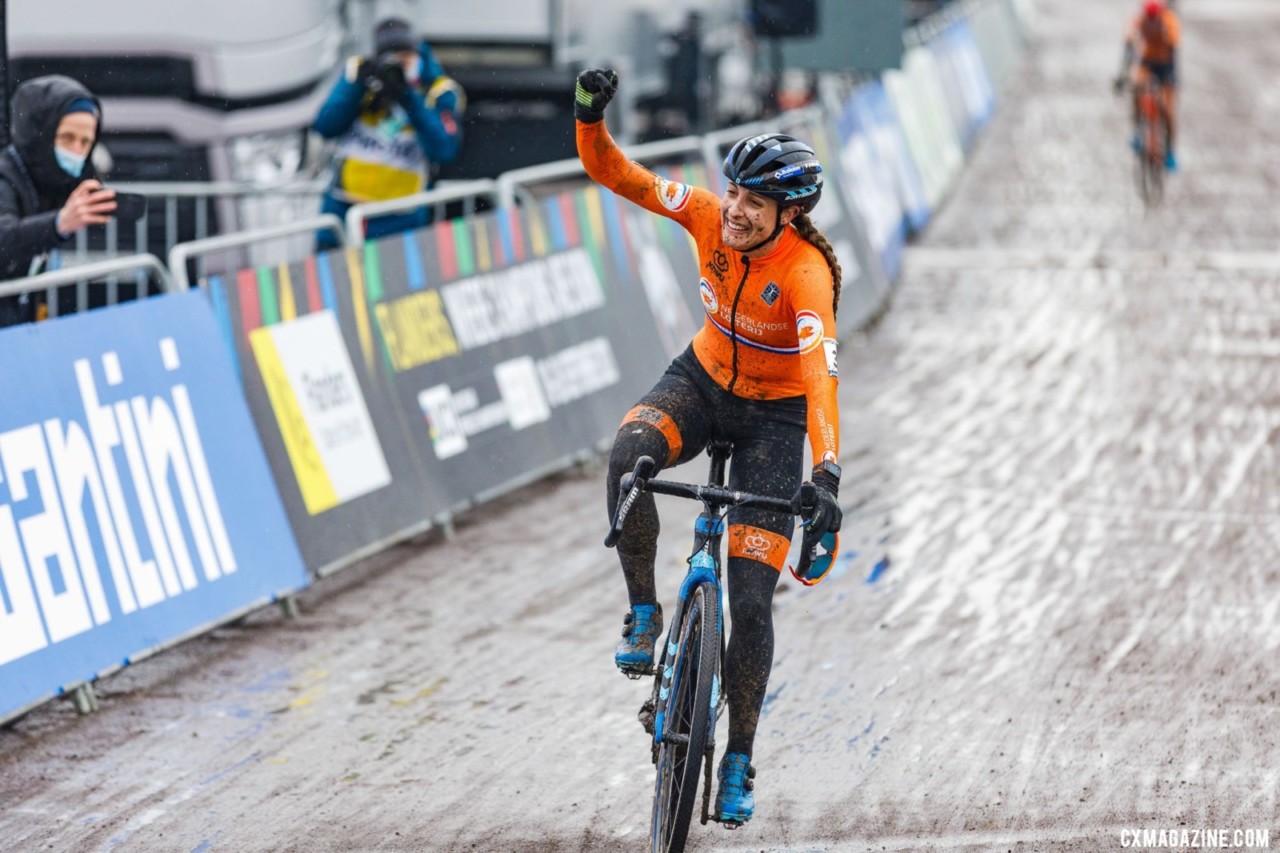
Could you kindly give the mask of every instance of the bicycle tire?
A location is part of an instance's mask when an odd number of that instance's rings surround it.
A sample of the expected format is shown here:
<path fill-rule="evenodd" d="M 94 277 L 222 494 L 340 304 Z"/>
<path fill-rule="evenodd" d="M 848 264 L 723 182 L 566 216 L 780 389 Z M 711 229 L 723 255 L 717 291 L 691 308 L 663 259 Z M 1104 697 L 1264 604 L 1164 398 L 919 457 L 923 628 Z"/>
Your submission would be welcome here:
<path fill-rule="evenodd" d="M 1162 200 L 1163 196 L 1165 167 L 1164 160 L 1163 140 L 1164 130 L 1161 122 L 1156 121 L 1146 129 L 1149 137 L 1146 143 L 1144 154 L 1144 197 L 1149 205 L 1158 205 Z"/>
<path fill-rule="evenodd" d="M 1163 198 L 1165 169 L 1164 160 L 1164 140 L 1165 132 L 1164 123 L 1158 112 L 1158 106 L 1150 100 L 1153 96 L 1145 93 L 1142 105 L 1142 115 L 1137 126 L 1138 134 L 1141 144 L 1137 159 L 1139 191 L 1146 206 L 1151 207 L 1158 205 Z"/>
<path fill-rule="evenodd" d="M 1138 162 L 1140 190 L 1143 202 L 1149 207 L 1156 207 L 1165 196 L 1165 166 L 1164 161 L 1157 161 L 1154 156 L 1144 151 Z"/>
<path fill-rule="evenodd" d="M 711 712 L 713 682 L 719 665 L 719 601 L 714 585 L 704 582 L 693 589 L 684 609 L 676 654 L 670 664 L 673 668 L 669 697 L 666 705 L 663 742 L 659 748 L 651 828 L 651 850 L 655 853 L 679 853 L 683 851 L 694 807 L 699 798 L 701 774 Z"/>
<path fill-rule="evenodd" d="M 1146 164 L 1147 198 L 1150 205 L 1155 206 L 1162 202 L 1164 189 L 1164 177 L 1165 167 L 1162 159 L 1158 160 L 1153 157 L 1148 157 Z"/>

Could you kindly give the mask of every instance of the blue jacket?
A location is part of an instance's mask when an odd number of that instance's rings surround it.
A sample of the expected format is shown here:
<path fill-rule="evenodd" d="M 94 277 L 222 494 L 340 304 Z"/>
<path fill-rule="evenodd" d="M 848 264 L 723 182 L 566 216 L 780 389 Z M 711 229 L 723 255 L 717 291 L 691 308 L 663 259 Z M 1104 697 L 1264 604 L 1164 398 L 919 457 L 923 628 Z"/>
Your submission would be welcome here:
<path fill-rule="evenodd" d="M 351 57 L 313 123 L 313 128 L 324 137 L 338 141 L 329 193 L 337 200 L 349 203 L 395 198 L 421 191 L 429 185 L 432 164 L 449 162 L 457 156 L 461 142 L 461 116 L 465 106 L 465 94 L 459 85 L 445 74 L 425 41 L 419 47 L 419 80 L 403 88 L 395 102 L 388 105 L 379 104 L 375 95 L 357 75 L 364 57 Z"/>

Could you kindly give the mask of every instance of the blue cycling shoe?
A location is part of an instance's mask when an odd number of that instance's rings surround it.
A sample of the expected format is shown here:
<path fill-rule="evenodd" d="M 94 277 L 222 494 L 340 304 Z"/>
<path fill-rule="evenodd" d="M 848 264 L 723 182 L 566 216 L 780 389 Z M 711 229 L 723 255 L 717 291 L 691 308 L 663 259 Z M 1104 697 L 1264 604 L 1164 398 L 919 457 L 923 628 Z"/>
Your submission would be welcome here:
<path fill-rule="evenodd" d="M 649 674 L 653 667 L 656 640 L 662 629 L 662 612 L 660 604 L 633 606 L 624 619 L 623 639 L 617 646 L 615 652 L 615 664 L 623 673 L 631 676 Z"/>
<path fill-rule="evenodd" d="M 1165 156 L 1165 160 L 1164 164 L 1167 172 L 1174 173 L 1178 170 L 1176 157 L 1172 149 L 1167 149 Z"/>
<path fill-rule="evenodd" d="M 755 768 L 751 767 L 747 755 L 740 753 L 727 753 L 722 760 L 718 772 L 719 784 L 715 806 L 716 819 L 733 827 L 744 824 L 752 818 L 754 808 L 753 781 L 755 775 Z"/>

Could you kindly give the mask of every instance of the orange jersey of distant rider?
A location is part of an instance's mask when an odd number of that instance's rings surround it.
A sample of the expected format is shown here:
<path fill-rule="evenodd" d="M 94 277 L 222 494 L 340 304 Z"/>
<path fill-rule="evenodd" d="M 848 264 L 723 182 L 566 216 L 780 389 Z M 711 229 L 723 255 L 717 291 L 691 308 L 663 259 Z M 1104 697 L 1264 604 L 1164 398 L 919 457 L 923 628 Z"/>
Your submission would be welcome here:
<path fill-rule="evenodd" d="M 1176 13 L 1167 7 L 1152 17 L 1140 13 L 1133 21 L 1132 32 L 1139 50 L 1139 58 L 1146 63 L 1167 64 L 1173 61 L 1174 52 L 1180 45 L 1180 23 Z"/>

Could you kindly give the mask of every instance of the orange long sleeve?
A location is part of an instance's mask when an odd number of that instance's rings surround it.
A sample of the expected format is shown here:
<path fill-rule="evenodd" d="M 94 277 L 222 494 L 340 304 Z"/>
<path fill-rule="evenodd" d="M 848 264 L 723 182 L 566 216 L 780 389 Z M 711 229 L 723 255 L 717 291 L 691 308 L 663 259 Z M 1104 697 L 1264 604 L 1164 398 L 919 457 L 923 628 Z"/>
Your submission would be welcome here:
<path fill-rule="evenodd" d="M 626 158 L 601 122 L 577 122 L 577 150 L 589 176 L 608 189 L 646 209 L 679 222 L 691 234 L 697 246 L 701 276 L 698 284 L 705 313 L 704 325 L 693 338 L 693 349 L 700 363 L 721 387 L 739 396 L 756 399 L 777 399 L 805 395 L 808 405 L 807 427 L 815 465 L 824 459 L 839 461 L 839 413 L 837 400 L 836 332 L 832 274 L 821 252 L 790 226 L 784 230 L 775 248 L 765 256 L 750 259 L 726 247 L 721 236 L 720 198 L 706 189 L 666 180 Z"/>

